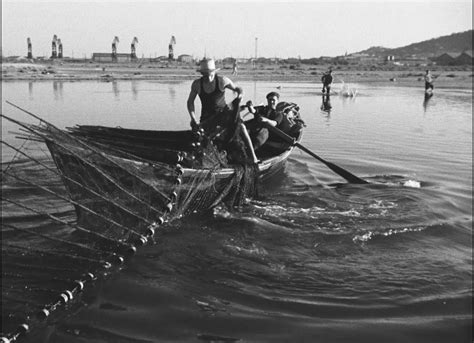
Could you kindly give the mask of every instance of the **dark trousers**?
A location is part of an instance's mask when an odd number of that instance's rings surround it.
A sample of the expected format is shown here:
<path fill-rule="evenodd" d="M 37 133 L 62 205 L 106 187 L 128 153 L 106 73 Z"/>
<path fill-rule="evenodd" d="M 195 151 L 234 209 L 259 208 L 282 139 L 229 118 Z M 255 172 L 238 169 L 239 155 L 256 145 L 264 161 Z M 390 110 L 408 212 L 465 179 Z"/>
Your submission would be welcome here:
<path fill-rule="evenodd" d="M 329 85 L 323 84 L 322 93 L 325 93 L 325 89 L 329 95 L 330 91 L 331 86 Z"/>
<path fill-rule="evenodd" d="M 245 124 L 249 133 L 253 145 L 255 150 L 259 149 L 268 140 L 269 136 L 269 130 L 266 128 L 262 127 L 262 124 L 258 121 L 256 119 L 252 119 L 252 120 L 246 122 Z"/>

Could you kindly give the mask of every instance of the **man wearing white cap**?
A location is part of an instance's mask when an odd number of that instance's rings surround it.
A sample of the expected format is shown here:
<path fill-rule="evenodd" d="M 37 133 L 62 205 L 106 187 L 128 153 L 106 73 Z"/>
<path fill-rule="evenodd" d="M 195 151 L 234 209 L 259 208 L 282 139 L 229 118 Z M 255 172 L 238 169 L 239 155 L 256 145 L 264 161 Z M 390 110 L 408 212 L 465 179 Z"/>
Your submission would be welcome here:
<path fill-rule="evenodd" d="M 225 99 L 225 89 L 227 88 L 236 92 L 237 92 L 239 97 L 243 91 L 240 87 L 236 87 L 230 79 L 224 76 L 220 76 L 215 73 L 220 69 L 216 69 L 215 63 L 213 59 L 203 59 L 200 63 L 200 67 L 197 71 L 201 73 L 202 77 L 196 80 L 192 83 L 191 90 L 188 98 L 187 105 L 188 111 L 191 117 L 191 126 L 193 127 L 197 125 L 194 103 L 196 96 L 199 96 L 202 106 L 200 122 L 203 124 L 207 122 L 207 126 L 213 126 L 208 122 L 217 120 L 216 115 L 225 110 L 227 105 Z"/>
<path fill-rule="evenodd" d="M 201 126 L 207 131 L 211 132 L 221 123 L 226 112 L 228 113 L 230 110 L 225 100 L 225 89 L 227 88 L 238 93 L 237 97 L 241 98 L 243 90 L 239 87 L 236 87 L 230 79 L 224 76 L 220 76 L 215 73 L 220 69 L 216 69 L 215 63 L 213 59 L 203 59 L 200 63 L 200 67 L 197 71 L 201 73 L 202 77 L 194 81 L 191 86 L 191 90 L 187 102 L 187 108 L 191 118 L 191 127 L 196 128 L 198 125 L 196 119 L 194 101 L 198 95 L 202 105 L 200 121 Z M 257 163 L 258 161 L 254 151 L 253 146 L 245 126 L 241 123 L 240 127 L 243 137 L 248 147 L 254 162 Z"/>

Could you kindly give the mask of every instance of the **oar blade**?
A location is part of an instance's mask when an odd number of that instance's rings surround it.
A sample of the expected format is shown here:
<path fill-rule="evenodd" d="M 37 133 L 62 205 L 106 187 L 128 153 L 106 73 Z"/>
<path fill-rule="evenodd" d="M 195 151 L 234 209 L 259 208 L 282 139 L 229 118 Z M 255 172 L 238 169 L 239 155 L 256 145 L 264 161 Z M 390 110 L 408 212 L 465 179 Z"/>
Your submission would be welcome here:
<path fill-rule="evenodd" d="M 346 170 L 334 164 L 323 159 L 307 148 L 299 143 L 294 143 L 294 138 L 288 135 L 279 129 L 270 125 L 265 125 L 269 130 L 274 133 L 280 137 L 288 143 L 298 147 L 302 150 L 315 158 L 326 165 L 330 169 L 342 177 L 350 183 L 359 184 L 368 184 L 368 182 L 358 177 Z"/>
<path fill-rule="evenodd" d="M 356 184 L 368 184 L 369 182 L 358 177 L 346 170 L 330 162 L 325 161 L 326 166 L 333 171 L 348 181 L 348 182 Z"/>

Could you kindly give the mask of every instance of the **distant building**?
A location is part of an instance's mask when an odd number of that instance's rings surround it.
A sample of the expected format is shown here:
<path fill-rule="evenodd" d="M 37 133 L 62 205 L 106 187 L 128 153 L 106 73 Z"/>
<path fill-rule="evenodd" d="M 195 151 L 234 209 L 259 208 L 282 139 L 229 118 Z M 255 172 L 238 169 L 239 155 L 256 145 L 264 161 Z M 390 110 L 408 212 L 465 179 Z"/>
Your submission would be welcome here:
<path fill-rule="evenodd" d="M 456 64 L 465 65 L 472 65 L 473 63 L 473 54 L 472 50 L 469 50 L 465 51 L 458 56 L 455 58 Z"/>
<path fill-rule="evenodd" d="M 443 53 L 443 54 L 432 59 L 436 64 L 441 65 L 455 65 L 456 63 L 456 58 L 458 55 L 459 54 L 449 53 Z"/>
<path fill-rule="evenodd" d="M 232 57 L 226 57 L 222 59 L 222 63 L 225 64 L 230 64 L 232 65 L 236 59 Z"/>
<path fill-rule="evenodd" d="M 191 55 L 183 54 L 181 55 L 179 55 L 177 59 L 179 63 L 180 62 L 187 63 L 192 63 L 194 60 L 192 56 Z"/>
<path fill-rule="evenodd" d="M 354 53 L 346 56 L 344 56 L 344 59 L 350 62 L 363 63 L 367 63 L 382 62 L 383 58 L 376 55 L 370 55 L 366 53 Z M 321 58 L 324 59 L 323 55 Z"/>
<path fill-rule="evenodd" d="M 251 60 L 247 58 L 236 58 L 237 62 L 240 64 L 247 64 L 251 62 Z"/>
<path fill-rule="evenodd" d="M 112 53 L 93 53 L 92 57 L 92 61 L 99 62 L 130 62 L 135 59 L 132 58 L 131 54 L 123 53 L 116 53 L 114 57 Z M 115 56 L 115 61 L 114 59 Z"/>
<path fill-rule="evenodd" d="M 284 61 L 287 63 L 293 64 L 297 64 L 301 61 L 297 58 L 290 58 L 292 57 L 288 58 Z"/>

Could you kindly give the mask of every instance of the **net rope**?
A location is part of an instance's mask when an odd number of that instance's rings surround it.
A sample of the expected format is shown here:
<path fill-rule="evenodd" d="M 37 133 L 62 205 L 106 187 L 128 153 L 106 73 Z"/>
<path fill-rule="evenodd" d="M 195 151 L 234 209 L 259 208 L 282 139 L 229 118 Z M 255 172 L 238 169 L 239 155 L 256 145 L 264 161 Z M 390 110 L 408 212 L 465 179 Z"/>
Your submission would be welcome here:
<path fill-rule="evenodd" d="M 13 342 L 61 317 L 61 313 L 80 305 L 83 290 L 120 269 L 123 263 L 143 245 L 155 242 L 158 233 L 167 230 L 167 223 L 183 216 L 212 208 L 222 202 L 232 206 L 239 206 L 256 193 L 257 168 L 244 160 L 238 163 L 229 164 L 230 155 L 217 148 L 203 133 L 189 131 L 175 132 L 151 132 L 145 137 L 134 131 L 90 126 L 76 127 L 63 130 L 43 120 L 38 124 L 25 123 L 3 115 L 3 119 L 16 124 L 19 130 L 17 137 L 24 140 L 18 148 L 2 140 L 4 148 L 14 150 L 13 159 L 7 163 L 2 163 L 2 223 L 1 227 L 2 257 L 2 342 Z M 221 168 L 230 171 L 224 175 Z"/>

